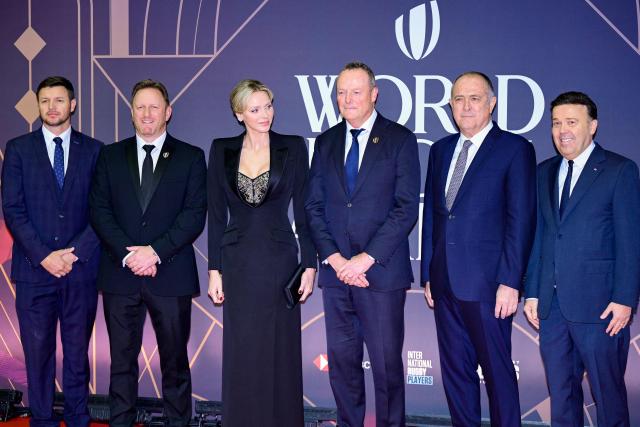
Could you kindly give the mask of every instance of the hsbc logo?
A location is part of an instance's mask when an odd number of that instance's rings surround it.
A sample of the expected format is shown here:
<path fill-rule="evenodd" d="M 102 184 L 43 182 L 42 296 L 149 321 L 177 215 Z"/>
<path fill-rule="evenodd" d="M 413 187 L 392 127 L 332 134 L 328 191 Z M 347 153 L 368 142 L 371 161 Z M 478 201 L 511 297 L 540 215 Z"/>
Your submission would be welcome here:
<path fill-rule="evenodd" d="M 328 359 L 326 354 L 320 354 L 315 358 L 313 362 L 316 367 L 321 371 L 324 372 L 328 372 L 329 367 L 328 364 Z"/>
<path fill-rule="evenodd" d="M 398 45 L 403 54 L 409 58 L 417 61 L 423 59 L 432 52 L 438 42 L 440 30 L 440 18 L 438 6 L 436 0 L 430 1 L 432 26 L 431 27 L 431 34 L 428 45 L 425 50 L 425 45 L 427 33 L 427 20 L 426 7 L 424 3 L 411 9 L 409 13 L 409 41 L 410 51 L 407 47 L 404 34 L 404 15 L 400 15 L 395 21 L 395 34 Z"/>

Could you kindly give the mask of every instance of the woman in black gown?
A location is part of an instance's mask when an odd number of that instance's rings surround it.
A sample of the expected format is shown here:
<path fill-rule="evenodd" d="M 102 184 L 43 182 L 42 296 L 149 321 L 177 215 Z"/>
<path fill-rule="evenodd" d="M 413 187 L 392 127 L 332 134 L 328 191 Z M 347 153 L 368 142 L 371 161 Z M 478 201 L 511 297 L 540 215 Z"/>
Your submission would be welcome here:
<path fill-rule="evenodd" d="M 293 210 L 300 251 L 300 263 L 305 267 L 299 292 L 303 301 L 312 293 L 316 264 L 316 255 L 307 228 L 304 209 L 304 198 L 308 169 L 308 154 L 304 140 L 298 136 L 280 135 L 270 130 L 273 118 L 272 92 L 259 81 L 243 80 L 236 85 L 230 96 L 231 107 L 237 119 L 245 128 L 245 132 L 237 137 L 214 139 L 210 152 L 208 179 L 209 234 L 209 294 L 215 303 L 223 303 L 223 363 L 222 382 L 223 422 L 225 427 L 271 426 L 278 427 L 299 427 L 303 425 L 300 305 L 291 310 L 287 308 L 283 288 L 298 266 L 298 244 L 288 217 L 289 204 L 293 200 Z"/>

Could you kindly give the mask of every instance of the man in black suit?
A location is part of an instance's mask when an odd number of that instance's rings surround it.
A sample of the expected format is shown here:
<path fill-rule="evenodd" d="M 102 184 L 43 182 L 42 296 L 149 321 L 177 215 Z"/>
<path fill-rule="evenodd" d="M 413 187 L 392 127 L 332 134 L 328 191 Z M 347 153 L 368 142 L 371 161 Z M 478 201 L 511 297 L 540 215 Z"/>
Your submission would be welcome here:
<path fill-rule="evenodd" d="M 203 230 L 206 216 L 206 163 L 202 150 L 174 138 L 165 131 L 172 112 L 166 89 L 162 83 L 145 79 L 134 86 L 131 101 L 132 115 L 136 136 L 105 147 L 99 156 L 90 199 L 91 221 L 105 248 L 100 261 L 98 288 L 103 294 L 105 319 L 110 340 L 111 364 L 110 389 L 110 426 L 130 426 L 134 423 L 139 369 L 137 360 L 141 345 L 145 317 L 148 309 L 157 339 L 161 364 L 164 413 L 170 426 L 188 425 L 191 415 L 191 382 L 187 349 L 190 330 L 191 297 L 199 292 L 198 276 L 192 243 Z"/>

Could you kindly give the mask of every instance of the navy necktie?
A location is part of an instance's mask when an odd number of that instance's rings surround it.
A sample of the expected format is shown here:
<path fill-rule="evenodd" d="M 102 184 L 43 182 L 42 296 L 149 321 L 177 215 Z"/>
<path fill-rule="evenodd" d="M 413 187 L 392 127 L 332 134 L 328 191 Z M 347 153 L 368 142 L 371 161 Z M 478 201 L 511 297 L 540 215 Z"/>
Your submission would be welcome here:
<path fill-rule="evenodd" d="M 568 164 L 568 168 L 567 175 L 564 182 L 562 190 L 561 198 L 559 208 L 559 213 L 560 219 L 562 219 L 564 212 L 569 201 L 570 195 L 570 190 L 572 178 L 573 167 L 574 161 L 569 159 Z"/>
<path fill-rule="evenodd" d="M 62 189 L 64 184 L 64 150 L 62 146 L 63 139 L 59 137 L 54 137 L 53 140 L 55 144 L 54 159 L 53 168 L 54 172 L 57 182 L 59 188 Z"/>
<path fill-rule="evenodd" d="M 143 162 L 141 178 L 141 193 L 143 201 L 145 208 L 148 203 L 151 196 L 151 191 L 153 179 L 153 160 L 150 153 L 154 150 L 155 146 L 151 144 L 146 144 L 141 147 L 145 150 L 146 154 Z"/>
<path fill-rule="evenodd" d="M 350 196 L 355 186 L 358 173 L 359 159 L 359 145 L 357 137 L 365 129 L 351 129 L 350 132 L 352 136 L 352 143 L 346 159 L 345 166 L 345 176 L 348 192 Z"/>

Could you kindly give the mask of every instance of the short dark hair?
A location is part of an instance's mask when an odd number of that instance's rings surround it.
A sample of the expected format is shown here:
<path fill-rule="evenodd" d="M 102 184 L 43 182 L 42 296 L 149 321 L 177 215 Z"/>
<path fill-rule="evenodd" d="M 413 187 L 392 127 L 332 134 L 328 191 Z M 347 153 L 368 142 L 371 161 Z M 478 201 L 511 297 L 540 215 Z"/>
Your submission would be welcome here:
<path fill-rule="evenodd" d="M 459 75 L 454 81 L 452 85 L 452 91 L 457 81 L 464 77 L 477 77 L 481 78 L 485 82 L 489 89 L 491 96 L 494 96 L 494 88 L 492 83 L 489 77 L 485 74 L 479 71 L 475 71 L 471 70 L 472 71 L 467 71 Z"/>
<path fill-rule="evenodd" d="M 586 106 L 589 117 L 594 120 L 597 120 L 597 107 L 593 100 L 586 94 L 581 92 L 575 91 L 569 91 L 559 95 L 551 102 L 550 107 L 551 113 L 555 107 L 562 105 L 573 104 L 582 105 Z"/>
<path fill-rule="evenodd" d="M 366 64 L 362 62 L 354 61 L 346 64 L 343 68 L 340 73 L 344 71 L 357 70 L 361 70 L 367 73 L 369 78 L 371 87 L 376 87 L 375 75 L 370 67 Z"/>
<path fill-rule="evenodd" d="M 74 87 L 70 81 L 64 77 L 60 76 L 49 76 L 40 82 L 37 88 L 36 93 L 38 100 L 40 91 L 44 88 L 48 88 L 60 86 L 64 87 L 67 91 L 70 100 L 75 99 Z"/>
<path fill-rule="evenodd" d="M 135 84 L 132 90 L 131 102 L 133 103 L 133 100 L 136 94 L 141 90 L 149 88 L 155 89 L 159 91 L 162 95 L 167 105 L 170 105 L 170 102 L 167 89 L 161 82 L 150 79 L 145 79 L 140 81 Z"/>

